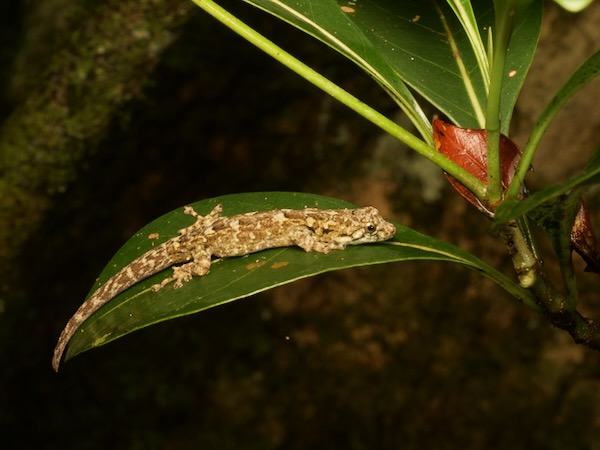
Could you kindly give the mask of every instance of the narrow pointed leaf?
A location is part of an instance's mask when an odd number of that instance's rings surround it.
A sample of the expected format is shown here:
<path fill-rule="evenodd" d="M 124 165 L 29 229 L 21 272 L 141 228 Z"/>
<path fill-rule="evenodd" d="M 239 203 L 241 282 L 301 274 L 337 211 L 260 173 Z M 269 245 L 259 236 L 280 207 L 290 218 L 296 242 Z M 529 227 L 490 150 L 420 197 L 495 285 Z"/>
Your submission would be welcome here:
<path fill-rule="evenodd" d="M 469 40 L 478 64 L 483 79 L 484 85 L 489 85 L 490 81 L 489 66 L 489 61 L 485 46 L 483 42 L 483 37 L 479 30 L 479 26 L 470 0 L 447 0 L 450 6 L 459 20 Z"/>
<path fill-rule="evenodd" d="M 566 181 L 555 185 L 549 186 L 537 192 L 526 199 L 521 201 L 515 200 L 509 200 L 502 203 L 496 210 L 495 221 L 498 225 L 525 215 L 547 202 L 553 201 L 572 190 L 578 187 L 600 184 L 600 148 L 598 148 L 582 172 Z"/>
<path fill-rule="evenodd" d="M 67 359 L 91 348 L 100 346 L 131 332 L 159 322 L 191 314 L 303 278 L 334 270 L 360 266 L 410 260 L 433 260 L 453 262 L 468 266 L 488 276 L 533 309 L 538 308 L 529 292 L 472 255 L 449 244 L 421 234 L 397 223 L 397 234 L 393 240 L 382 243 L 349 247 L 342 251 L 333 251 L 328 254 L 308 253 L 296 248 L 271 249 L 246 256 L 215 261 L 209 274 L 203 277 L 198 277 L 176 290 L 169 285 L 155 293 L 149 287 L 171 274 L 169 269 L 132 287 L 115 298 L 91 316 L 74 336 L 67 349 Z M 222 203 L 226 216 L 251 211 L 281 208 L 301 208 L 305 207 L 334 208 L 355 207 L 347 202 L 317 195 L 297 193 L 250 193 L 224 196 L 195 203 L 192 207 L 201 214 L 207 213 L 218 203 Z M 178 230 L 190 224 L 190 217 L 184 215 L 180 208 L 152 222 L 131 238 L 115 256 L 101 274 L 92 291 L 135 258 L 159 243 L 176 235 Z"/>
<path fill-rule="evenodd" d="M 520 190 L 539 144 L 546 131 L 555 117 L 569 100 L 587 84 L 596 78 L 600 75 L 600 50 L 593 54 L 573 73 L 569 79 L 559 90 L 546 107 L 540 116 L 535 125 L 530 138 L 524 149 L 522 159 L 513 183 L 508 190 L 508 198 L 513 197 L 519 189 Z"/>

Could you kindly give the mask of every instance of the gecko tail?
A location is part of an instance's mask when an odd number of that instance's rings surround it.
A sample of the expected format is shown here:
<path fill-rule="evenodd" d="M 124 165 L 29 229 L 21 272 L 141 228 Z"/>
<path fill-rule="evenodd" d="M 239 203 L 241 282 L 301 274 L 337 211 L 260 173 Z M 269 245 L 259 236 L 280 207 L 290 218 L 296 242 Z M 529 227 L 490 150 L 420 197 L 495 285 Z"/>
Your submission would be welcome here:
<path fill-rule="evenodd" d="M 151 258 L 146 254 L 136 259 L 126 267 L 122 269 L 99 288 L 83 303 L 69 321 L 61 333 L 54 351 L 52 362 L 52 366 L 56 372 L 59 367 L 62 357 L 68 343 L 84 322 L 95 312 L 115 297 L 135 284 L 173 264 L 172 258 L 169 258 L 165 250 L 164 245 L 153 250 Z"/>
<path fill-rule="evenodd" d="M 135 279 L 129 276 L 129 270 L 123 269 L 92 294 L 78 309 L 70 319 L 61 333 L 54 351 L 52 362 L 53 369 L 57 372 L 64 352 L 69 342 L 84 322 L 88 320 L 90 316 L 119 294 L 135 284 Z"/>
<path fill-rule="evenodd" d="M 61 333 L 54 351 L 52 361 L 52 366 L 55 372 L 58 372 L 59 366 L 64 352 L 68 343 L 82 324 L 84 322 L 97 310 L 107 302 L 102 300 L 94 294 L 91 298 L 84 302 L 71 318 Z"/>
<path fill-rule="evenodd" d="M 61 333 L 56 346 L 54 350 L 52 361 L 52 366 L 55 372 L 58 372 L 63 353 L 65 349 L 67 344 L 73 336 L 75 332 L 78 327 L 76 323 L 74 323 L 76 315 L 72 317 Z"/>
<path fill-rule="evenodd" d="M 65 349 L 67 344 L 73 335 L 75 330 L 75 328 L 69 326 L 70 322 L 62 331 L 56 346 L 54 350 L 52 361 L 52 367 L 55 372 L 58 372 L 63 353 Z"/>

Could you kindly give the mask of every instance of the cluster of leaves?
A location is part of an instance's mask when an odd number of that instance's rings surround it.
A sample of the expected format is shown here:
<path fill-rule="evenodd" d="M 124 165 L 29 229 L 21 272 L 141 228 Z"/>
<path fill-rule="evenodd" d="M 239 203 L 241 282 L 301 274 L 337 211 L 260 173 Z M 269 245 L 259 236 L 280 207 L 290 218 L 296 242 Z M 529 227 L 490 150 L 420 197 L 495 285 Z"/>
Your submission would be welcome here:
<path fill-rule="evenodd" d="M 445 3 L 401 0 L 312 1 L 306 0 L 245 0 L 251 4 L 289 23 L 328 45 L 362 68 L 384 89 L 410 119 L 419 135 L 412 134 L 314 71 L 210 0 L 193 0 L 199 7 L 275 58 L 441 168 L 464 196 L 494 220 L 494 226 L 505 238 L 519 279 L 518 283 L 469 253 L 398 224 L 398 233 L 392 241 L 378 245 L 357 247 L 329 255 L 307 254 L 292 248 L 268 250 L 252 257 L 225 260 L 215 264 L 209 276 L 195 279 L 179 290 L 164 289 L 155 293 L 149 287 L 168 274 L 160 273 L 121 294 L 90 318 L 69 345 L 67 358 L 154 323 L 193 313 L 317 273 L 362 265 L 418 259 L 442 260 L 466 265 L 489 277 L 528 307 L 548 316 L 553 323 L 569 331 L 576 340 L 600 349 L 600 332 L 577 312 L 577 292 L 571 259 L 574 223 L 578 223 L 589 266 L 598 263 L 589 221 L 575 218 L 581 209 L 580 198 L 585 188 L 600 181 L 600 151 L 596 152 L 582 173 L 561 184 L 550 186 L 524 199 L 524 181 L 541 138 L 564 103 L 600 73 L 600 51 L 591 56 L 556 93 L 538 119 L 522 152 L 504 135 L 508 134 L 513 110 L 535 52 L 542 22 L 542 0 L 449 0 Z M 338 208 L 352 206 L 342 201 L 315 195 L 286 193 L 235 194 L 193 204 L 201 215 L 220 202 L 227 215 L 256 210 L 307 207 Z M 190 220 L 176 210 L 151 223 L 128 241 L 99 277 L 98 286 L 151 247 L 148 235 L 157 233 L 162 241 L 171 237 Z M 536 243 L 529 230 L 528 221 L 535 220 L 552 240 L 563 275 L 561 291 L 547 279 L 537 255 Z M 435 106 L 451 123 L 434 127 L 416 99 L 415 93 Z M 466 143 L 457 137 L 466 135 L 473 137 Z"/>

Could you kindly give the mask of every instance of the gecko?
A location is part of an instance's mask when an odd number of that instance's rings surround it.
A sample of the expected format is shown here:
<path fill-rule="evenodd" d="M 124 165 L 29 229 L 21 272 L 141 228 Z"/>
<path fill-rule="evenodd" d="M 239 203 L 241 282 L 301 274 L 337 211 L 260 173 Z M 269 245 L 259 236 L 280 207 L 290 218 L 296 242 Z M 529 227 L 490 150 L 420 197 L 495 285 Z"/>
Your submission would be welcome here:
<path fill-rule="evenodd" d="M 241 256 L 271 248 L 296 246 L 308 252 L 328 253 L 332 250 L 343 250 L 346 246 L 384 241 L 393 237 L 396 232 L 395 226 L 384 220 L 376 208 L 370 206 L 354 209 L 321 209 L 315 208 L 293 209 L 278 209 L 267 211 L 257 211 L 231 216 L 222 216 L 222 205 L 218 204 L 205 216 L 200 215 L 190 206 L 184 207 L 184 213 L 195 217 L 195 223 L 178 231 L 178 235 L 166 241 L 135 259 L 109 279 L 88 297 L 71 318 L 61 333 L 54 351 L 52 366 L 57 372 L 65 348 L 75 333 L 92 314 L 119 294 L 139 282 L 170 267 L 174 270 L 171 275 L 151 288 L 156 292 L 172 282 L 175 289 L 180 288 L 194 276 L 202 276 L 208 273 L 213 259 Z"/>

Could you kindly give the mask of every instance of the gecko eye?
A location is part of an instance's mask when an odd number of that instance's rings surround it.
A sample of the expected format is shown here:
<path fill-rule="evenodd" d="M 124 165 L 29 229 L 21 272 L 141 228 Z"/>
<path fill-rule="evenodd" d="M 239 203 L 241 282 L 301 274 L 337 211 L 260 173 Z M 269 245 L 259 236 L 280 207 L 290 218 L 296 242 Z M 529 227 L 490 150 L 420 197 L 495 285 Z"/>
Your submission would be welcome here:
<path fill-rule="evenodd" d="M 373 224 L 368 224 L 367 227 L 366 226 L 368 232 L 373 233 L 375 230 L 376 232 L 376 226 Z"/>

